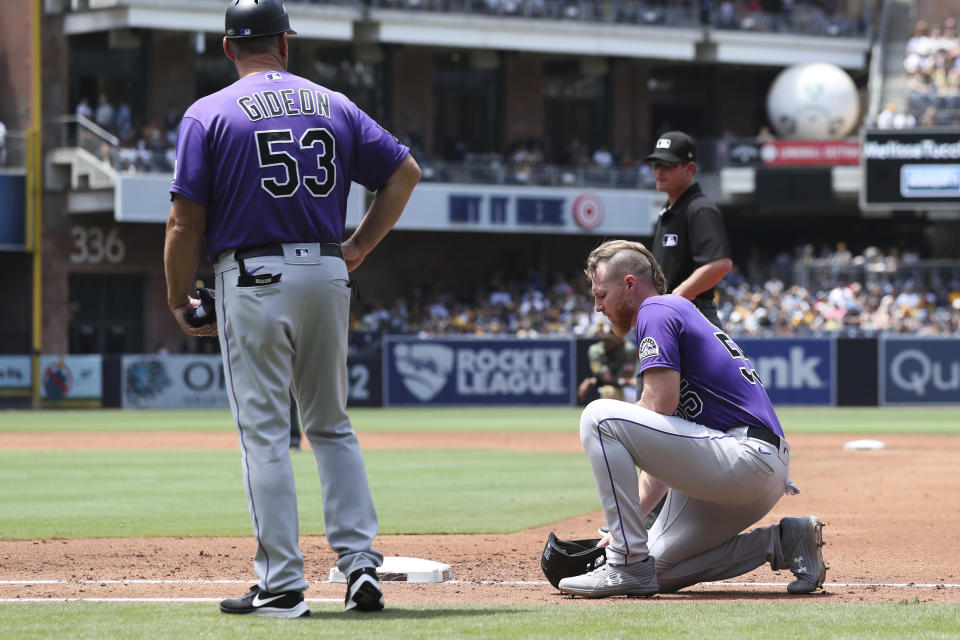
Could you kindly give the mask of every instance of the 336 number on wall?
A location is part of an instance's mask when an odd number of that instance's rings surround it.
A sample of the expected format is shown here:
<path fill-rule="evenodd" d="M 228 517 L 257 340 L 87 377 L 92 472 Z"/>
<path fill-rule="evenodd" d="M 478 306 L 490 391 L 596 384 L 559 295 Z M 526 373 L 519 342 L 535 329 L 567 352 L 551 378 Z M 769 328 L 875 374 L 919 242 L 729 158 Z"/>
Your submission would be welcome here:
<path fill-rule="evenodd" d="M 123 261 L 126 251 L 125 245 L 117 228 L 111 228 L 105 232 L 102 228 L 94 226 L 89 227 L 79 226 L 73 226 L 70 231 L 72 240 L 72 251 L 70 255 L 70 261 L 75 264 L 99 264 L 105 261 L 112 264 L 117 264 Z"/>

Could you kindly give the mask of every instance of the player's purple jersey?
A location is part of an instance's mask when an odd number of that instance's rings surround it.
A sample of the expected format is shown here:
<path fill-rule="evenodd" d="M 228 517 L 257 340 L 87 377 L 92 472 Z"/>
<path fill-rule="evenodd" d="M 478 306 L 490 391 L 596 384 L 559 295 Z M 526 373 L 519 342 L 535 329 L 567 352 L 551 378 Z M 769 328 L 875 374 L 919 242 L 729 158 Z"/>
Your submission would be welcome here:
<path fill-rule="evenodd" d="M 175 173 L 170 191 L 207 207 L 206 246 L 211 259 L 226 250 L 265 244 L 292 242 L 338 243 L 342 240 L 348 193 L 353 180 L 374 192 L 384 185 L 409 151 L 345 96 L 287 72 L 273 71 L 246 76 L 220 91 L 198 100 L 186 111 L 179 129 Z"/>
<path fill-rule="evenodd" d="M 746 356 L 726 334 L 708 321 L 690 301 L 680 296 L 669 294 L 649 298 L 640 305 L 637 318 L 638 367 L 641 372 L 654 367 L 664 367 L 680 371 L 681 377 L 680 402 L 677 414 L 688 420 L 723 431 L 740 426 L 765 427 L 780 436 L 784 435 L 772 405 L 756 371 Z"/>

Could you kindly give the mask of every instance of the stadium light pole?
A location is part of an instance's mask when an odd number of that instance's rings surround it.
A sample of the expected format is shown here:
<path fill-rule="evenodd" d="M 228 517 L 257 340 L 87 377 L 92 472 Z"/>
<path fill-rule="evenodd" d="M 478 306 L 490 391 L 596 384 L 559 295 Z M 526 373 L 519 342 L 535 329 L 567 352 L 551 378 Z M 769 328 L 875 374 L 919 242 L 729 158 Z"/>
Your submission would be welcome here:
<path fill-rule="evenodd" d="M 32 0 L 32 11 L 31 61 L 32 69 L 31 125 L 28 131 L 26 154 L 27 219 L 25 245 L 32 254 L 32 333 L 31 356 L 32 371 L 31 404 L 35 409 L 40 407 L 40 357 L 42 349 L 42 185 L 42 86 L 41 45 L 42 0 Z"/>

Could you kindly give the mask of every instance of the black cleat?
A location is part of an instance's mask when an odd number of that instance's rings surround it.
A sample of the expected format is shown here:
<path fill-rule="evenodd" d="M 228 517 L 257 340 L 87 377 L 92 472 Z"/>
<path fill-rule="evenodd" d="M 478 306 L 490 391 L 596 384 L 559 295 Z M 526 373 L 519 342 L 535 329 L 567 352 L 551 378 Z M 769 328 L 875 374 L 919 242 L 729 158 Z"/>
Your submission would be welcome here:
<path fill-rule="evenodd" d="M 355 571 L 350 575 L 345 600 L 345 609 L 367 612 L 379 611 L 383 609 L 385 604 L 376 571 L 373 567 L 366 567 Z"/>
<path fill-rule="evenodd" d="M 780 528 L 781 546 L 785 560 L 796 579 L 787 586 L 788 593 L 805 595 L 823 587 L 827 568 L 824 562 L 821 549 L 824 544 L 822 534 L 823 524 L 815 515 L 805 517 L 784 517 L 779 524 Z"/>
<path fill-rule="evenodd" d="M 221 612 L 229 614 L 247 614 L 255 616 L 260 616 L 284 618 L 294 618 L 310 616 L 310 611 L 304 601 L 303 591 L 290 591 L 273 593 L 262 590 L 255 584 L 246 595 L 240 598 L 221 600 L 220 607 Z"/>

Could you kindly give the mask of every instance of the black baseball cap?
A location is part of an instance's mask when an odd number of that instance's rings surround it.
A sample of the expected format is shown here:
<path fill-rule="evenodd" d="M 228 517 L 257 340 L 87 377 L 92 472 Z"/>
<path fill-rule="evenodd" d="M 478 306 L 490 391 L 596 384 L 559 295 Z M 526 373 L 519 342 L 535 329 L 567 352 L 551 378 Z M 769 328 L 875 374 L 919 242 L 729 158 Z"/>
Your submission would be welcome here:
<path fill-rule="evenodd" d="M 696 147 L 694 139 L 686 133 L 679 131 L 670 131 L 661 135 L 656 143 L 654 152 L 647 156 L 643 162 L 648 162 L 656 160 L 667 162 L 687 163 L 696 161 Z"/>

